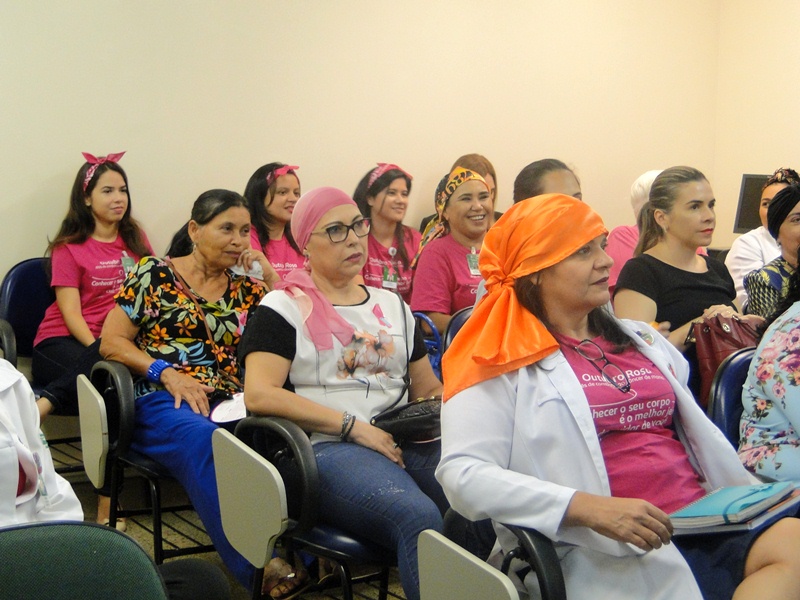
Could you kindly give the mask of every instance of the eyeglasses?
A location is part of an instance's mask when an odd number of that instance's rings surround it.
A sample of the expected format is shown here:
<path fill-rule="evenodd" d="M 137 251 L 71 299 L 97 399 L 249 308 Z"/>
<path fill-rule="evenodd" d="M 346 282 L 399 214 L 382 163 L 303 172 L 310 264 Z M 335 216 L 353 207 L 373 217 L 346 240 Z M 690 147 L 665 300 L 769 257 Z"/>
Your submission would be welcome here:
<path fill-rule="evenodd" d="M 573 346 L 573 349 L 580 355 L 590 361 L 593 365 L 601 374 L 605 380 L 621 392 L 625 393 L 629 392 L 631 388 L 631 384 L 629 379 L 622 369 L 608 360 L 602 348 L 592 341 L 587 339 L 582 341 L 578 346 Z M 619 382 L 624 380 L 624 384 Z"/>
<path fill-rule="evenodd" d="M 370 220 L 366 218 L 354 222 L 350 225 L 338 224 L 331 225 L 320 231 L 313 231 L 312 234 L 326 234 L 332 243 L 341 243 L 345 241 L 351 229 L 358 239 L 366 236 L 370 230 Z"/>

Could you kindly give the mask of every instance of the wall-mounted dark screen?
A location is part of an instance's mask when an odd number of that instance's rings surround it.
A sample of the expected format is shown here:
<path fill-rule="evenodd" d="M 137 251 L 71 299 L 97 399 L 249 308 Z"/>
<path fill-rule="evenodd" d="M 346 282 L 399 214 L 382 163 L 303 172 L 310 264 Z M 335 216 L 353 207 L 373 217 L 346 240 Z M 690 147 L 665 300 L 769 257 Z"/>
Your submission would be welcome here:
<path fill-rule="evenodd" d="M 743 174 L 734 228 L 734 233 L 745 233 L 760 226 L 759 209 L 761 194 L 764 184 L 769 179 L 770 175 L 750 174 Z"/>

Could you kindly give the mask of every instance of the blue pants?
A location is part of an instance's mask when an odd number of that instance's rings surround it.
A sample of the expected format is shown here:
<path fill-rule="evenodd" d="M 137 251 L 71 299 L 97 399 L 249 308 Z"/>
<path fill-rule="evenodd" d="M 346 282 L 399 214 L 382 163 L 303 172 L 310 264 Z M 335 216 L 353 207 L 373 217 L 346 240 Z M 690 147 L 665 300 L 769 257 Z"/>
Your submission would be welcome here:
<path fill-rule="evenodd" d="M 186 491 L 217 551 L 228 568 L 242 585 L 249 589 L 255 568 L 230 545 L 222 529 L 217 487 L 211 441 L 211 435 L 218 426 L 205 417 L 194 413 L 185 402 L 176 410 L 172 396 L 167 391 L 158 391 L 138 398 L 136 402 L 136 425 L 132 447 L 162 464 L 176 478 Z"/>
<path fill-rule="evenodd" d="M 406 444 L 403 448 L 405 470 L 375 451 L 353 443 L 323 442 L 314 446 L 321 483 L 320 504 L 321 518 L 328 523 L 381 546 L 396 550 L 401 583 L 408 600 L 419 600 L 419 578 L 417 558 L 417 538 L 420 532 L 426 529 L 442 530 L 442 513 L 447 509 L 447 501 L 433 474 L 440 457 L 439 442 L 424 444 Z"/>

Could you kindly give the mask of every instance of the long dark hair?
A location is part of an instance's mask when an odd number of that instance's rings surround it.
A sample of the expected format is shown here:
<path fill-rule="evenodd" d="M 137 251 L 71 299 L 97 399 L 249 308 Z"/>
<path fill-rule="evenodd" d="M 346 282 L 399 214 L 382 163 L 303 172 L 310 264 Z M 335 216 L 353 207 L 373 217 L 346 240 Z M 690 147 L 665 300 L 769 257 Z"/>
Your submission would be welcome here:
<path fill-rule="evenodd" d="M 191 219 L 199 225 L 206 225 L 218 215 L 233 207 L 248 207 L 247 201 L 237 192 L 221 189 L 212 189 L 201 194 L 194 203 L 191 214 Z M 174 234 L 165 254 L 171 258 L 187 256 L 193 252 L 193 244 L 188 232 L 188 221 Z"/>
<path fill-rule="evenodd" d="M 557 159 L 549 158 L 532 162 L 522 169 L 514 181 L 513 198 L 514 203 L 536 196 L 541 195 L 543 191 L 542 179 L 549 173 L 562 170 L 567 171 L 573 175 L 578 183 L 579 180 L 576 174 L 563 162 Z"/>
<path fill-rule="evenodd" d="M 98 165 L 84 192 L 83 186 L 86 173 L 92 165 L 86 162 L 79 170 L 74 181 L 71 192 L 68 212 L 62 223 L 58 232 L 53 240 L 49 242 L 46 255 L 50 255 L 56 247 L 67 244 L 82 244 L 93 234 L 96 224 L 91 208 L 86 205 L 86 199 L 90 197 L 101 175 L 110 170 L 119 173 L 122 177 L 128 190 L 128 205 L 118 227 L 118 233 L 127 247 L 138 256 L 145 256 L 151 253 L 145 244 L 142 229 L 138 222 L 131 216 L 132 204 L 127 176 L 121 166 L 113 162 L 108 162 Z"/>
<path fill-rule="evenodd" d="M 274 217 L 267 212 L 267 206 L 272 203 L 277 189 L 277 177 L 268 185 L 267 176 L 277 169 L 287 165 L 279 162 L 274 162 L 265 165 L 256 170 L 248 181 L 244 193 L 244 197 L 247 201 L 247 206 L 251 216 L 251 222 L 264 246 L 258 250 L 264 250 L 266 255 L 266 245 L 270 238 L 269 233 L 269 227 L 276 224 Z M 301 253 L 291 233 L 289 222 L 284 225 L 284 234 L 292 248 Z M 293 170 L 287 173 L 298 177 Z"/>
<path fill-rule="evenodd" d="M 386 189 L 397 179 L 405 179 L 409 194 L 411 190 L 411 178 L 402 171 L 395 169 L 391 169 L 379 176 L 370 187 L 369 183 L 370 175 L 375 169 L 371 169 L 359 182 L 353 195 L 353 199 L 364 217 L 372 218 L 371 214 L 372 208 L 366 199 L 373 198 Z M 406 249 L 406 239 L 412 239 L 412 233 L 400 222 L 395 225 L 394 240 L 398 256 L 404 268 L 408 268 L 411 260 Z"/>
<path fill-rule="evenodd" d="M 631 338 L 626 334 L 604 306 L 593 308 L 588 315 L 590 330 L 596 333 L 614 345 L 613 353 L 620 353 L 633 344 Z M 514 290 L 520 304 L 540 320 L 547 328 L 551 329 L 542 297 L 541 286 L 533 282 L 531 276 L 525 276 L 514 280 Z"/>

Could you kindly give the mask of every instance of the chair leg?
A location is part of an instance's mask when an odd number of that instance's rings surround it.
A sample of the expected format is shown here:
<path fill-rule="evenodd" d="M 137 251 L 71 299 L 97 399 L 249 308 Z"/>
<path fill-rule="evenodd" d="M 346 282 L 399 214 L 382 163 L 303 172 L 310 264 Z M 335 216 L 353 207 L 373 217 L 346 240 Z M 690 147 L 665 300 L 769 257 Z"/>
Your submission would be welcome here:
<path fill-rule="evenodd" d="M 153 544 L 154 562 L 158 565 L 162 564 L 164 560 L 161 503 L 160 486 L 157 481 L 148 478 L 148 482 L 152 506 L 153 536 Z"/>
<path fill-rule="evenodd" d="M 253 575 L 252 592 L 251 594 L 252 600 L 260 600 L 262 597 L 261 591 L 263 583 L 264 570 L 260 568 L 256 568 Z"/>
<path fill-rule="evenodd" d="M 120 485 L 124 477 L 124 467 L 118 463 L 115 463 L 111 471 L 112 475 L 111 480 L 110 499 L 109 522 L 109 526 L 112 528 L 116 528 L 116 523 L 118 518 L 119 494 Z"/>
<path fill-rule="evenodd" d="M 390 571 L 389 567 L 383 567 L 381 571 L 379 583 L 380 587 L 379 593 L 378 600 L 388 600 L 389 577 Z"/>
<path fill-rule="evenodd" d="M 342 600 L 353 600 L 352 574 L 347 564 L 343 563 L 337 563 L 337 571 L 338 569 L 342 588 Z"/>

